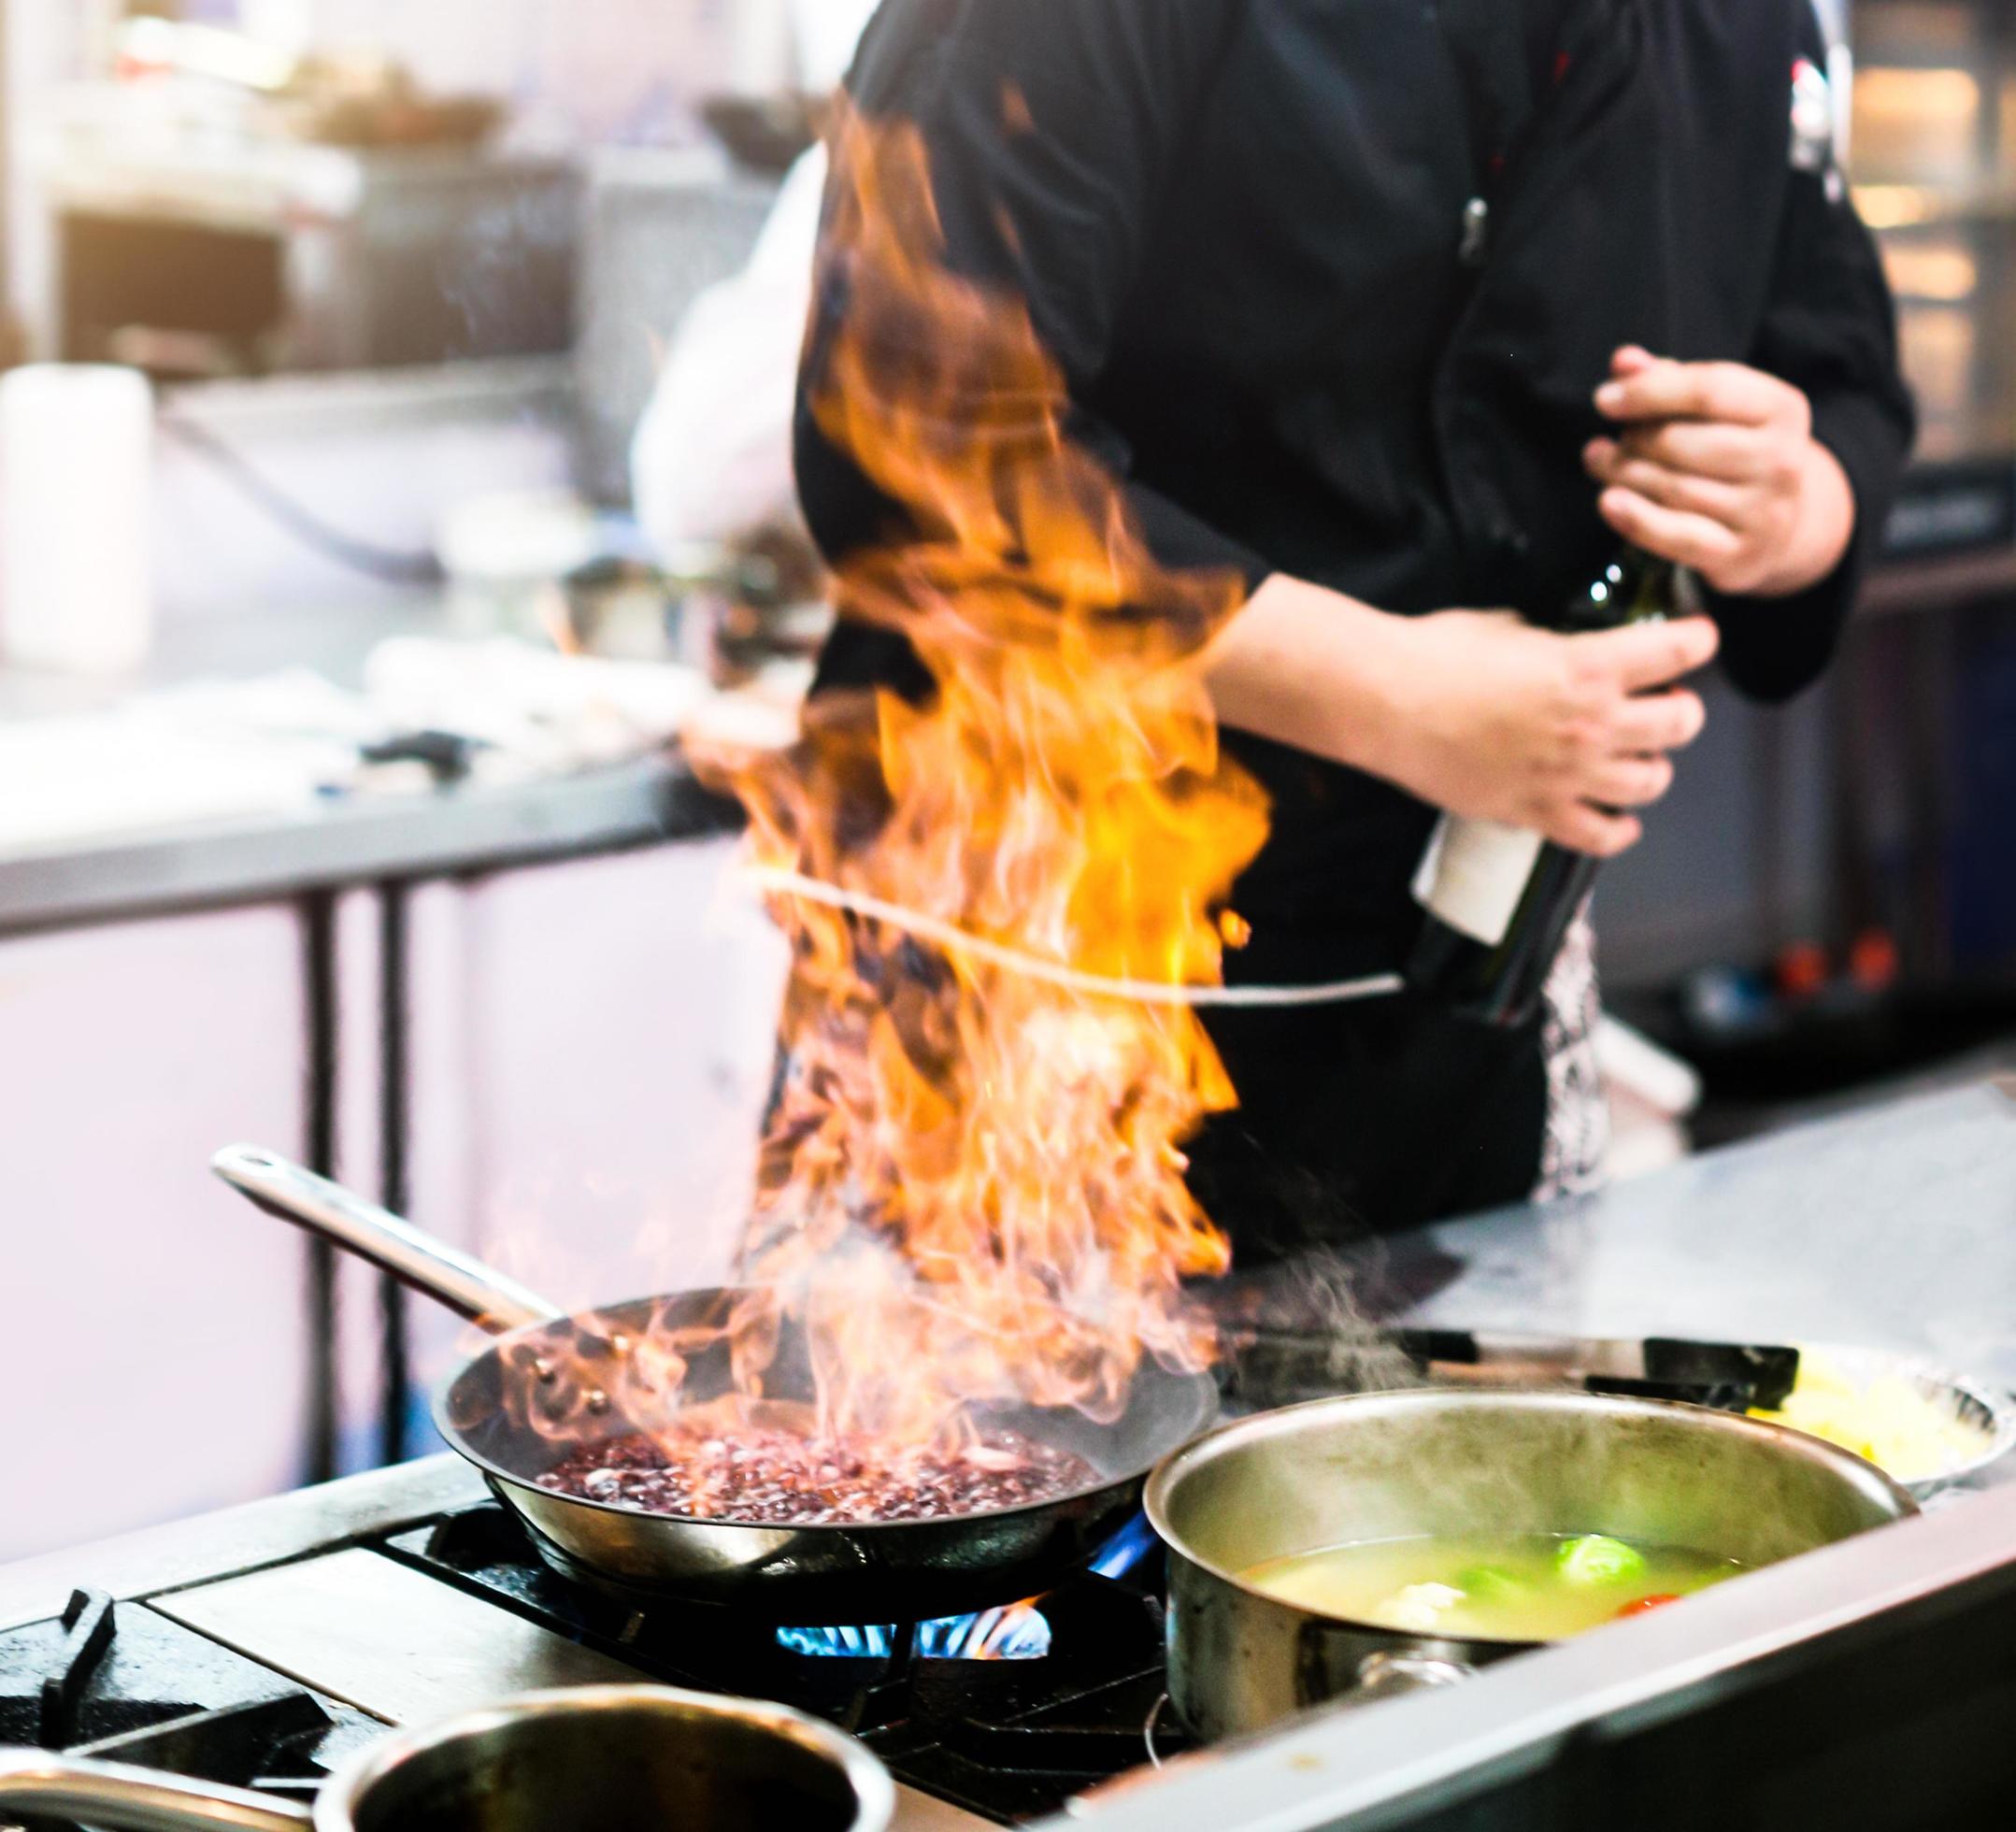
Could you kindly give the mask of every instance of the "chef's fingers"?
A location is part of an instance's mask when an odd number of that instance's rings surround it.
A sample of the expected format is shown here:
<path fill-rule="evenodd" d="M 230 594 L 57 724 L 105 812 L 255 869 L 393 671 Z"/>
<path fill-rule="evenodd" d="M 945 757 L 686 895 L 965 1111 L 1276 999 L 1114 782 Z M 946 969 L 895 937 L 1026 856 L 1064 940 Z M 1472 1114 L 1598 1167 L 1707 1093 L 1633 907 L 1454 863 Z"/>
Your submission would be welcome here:
<path fill-rule="evenodd" d="M 1642 824 L 1631 816 L 1616 814 L 1586 804 L 1574 804 L 1565 809 L 1548 823 L 1548 837 L 1570 850 L 1599 858 L 1612 858 L 1632 848 L 1642 836 Z"/>
<path fill-rule="evenodd" d="M 1636 457 L 1612 443 L 1608 453 L 1592 451 L 1587 468 L 1601 482 L 1630 491 L 1660 506 L 1704 516 L 1730 527 L 1741 527 L 1754 494 L 1744 486 L 1673 468 L 1647 458 Z"/>
<path fill-rule="evenodd" d="M 1582 786 L 1586 794 L 1603 807 L 1623 809 L 1647 807 L 1663 799 L 1674 785 L 1675 766 L 1665 756 L 1614 758 L 1588 771 Z"/>
<path fill-rule="evenodd" d="M 1770 437 L 1752 428 L 1728 424 L 1677 421 L 1644 424 L 1628 429 L 1620 439 L 1603 442 L 1618 448 L 1625 457 L 1660 464 L 1672 469 L 1734 482 L 1751 481 L 1766 474 L 1777 448 Z"/>
<path fill-rule="evenodd" d="M 1634 755 L 1666 752 L 1689 747 L 1703 732 L 1708 718 L 1704 703 L 1698 695 L 1683 688 L 1667 692 L 1633 697 L 1621 706 L 1612 723 L 1611 735 L 1619 752 Z"/>
<path fill-rule="evenodd" d="M 1626 540 L 1653 554 L 1712 576 L 1744 555 L 1744 539 L 1732 528 L 1706 517 L 1663 507 L 1629 490 L 1613 487 L 1605 490 L 1598 504 L 1605 521 Z"/>
<path fill-rule="evenodd" d="M 1623 379 L 1637 375 L 1660 361 L 1653 353 L 1640 346 L 1627 345 L 1615 351 L 1611 360 L 1611 375 Z"/>
<path fill-rule="evenodd" d="M 1660 359 L 1632 375 L 1607 381 L 1595 393 L 1595 406 L 1606 417 L 1626 422 L 1653 419 L 1686 418 L 1759 425 L 1768 423 L 1785 410 L 1787 385 L 1757 370 L 1728 363 L 1686 364 Z"/>
<path fill-rule="evenodd" d="M 1667 622 L 1638 623 L 1617 630 L 1566 638 L 1581 650 L 1585 660 L 1606 668 L 1623 692 L 1634 694 L 1666 685 L 1703 667 L 1713 659 L 1720 646 L 1720 633 L 1714 623 L 1706 617 L 1693 617 Z"/>

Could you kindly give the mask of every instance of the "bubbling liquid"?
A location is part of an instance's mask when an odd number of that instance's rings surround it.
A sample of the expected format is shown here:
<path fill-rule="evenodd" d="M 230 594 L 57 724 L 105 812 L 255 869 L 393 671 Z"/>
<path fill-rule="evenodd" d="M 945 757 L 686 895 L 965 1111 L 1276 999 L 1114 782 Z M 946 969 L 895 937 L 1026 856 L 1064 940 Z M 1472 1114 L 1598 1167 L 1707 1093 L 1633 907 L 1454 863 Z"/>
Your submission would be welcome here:
<path fill-rule="evenodd" d="M 1741 1565 L 1690 1549 L 1628 1543 L 1604 1536 L 1415 1537 L 1339 1546 L 1264 1562 L 1243 1572 L 1243 1582 L 1283 1601 L 1315 1613 L 1409 1634 L 1533 1642 L 1559 1640 L 1685 1597 L 1740 1573 Z"/>

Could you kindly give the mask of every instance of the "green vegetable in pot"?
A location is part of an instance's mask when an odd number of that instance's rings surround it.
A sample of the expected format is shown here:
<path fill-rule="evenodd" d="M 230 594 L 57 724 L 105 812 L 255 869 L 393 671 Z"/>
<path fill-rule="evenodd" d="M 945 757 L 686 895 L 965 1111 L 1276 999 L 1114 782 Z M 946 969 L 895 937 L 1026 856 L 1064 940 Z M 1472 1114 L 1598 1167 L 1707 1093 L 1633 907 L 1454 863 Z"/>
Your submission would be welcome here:
<path fill-rule="evenodd" d="M 1522 1599 L 1531 1595 L 1531 1586 L 1501 1567 L 1489 1565 L 1473 1565 L 1463 1569 L 1454 1580 L 1457 1587 L 1474 1601 L 1488 1605 L 1505 1604 Z"/>
<path fill-rule="evenodd" d="M 1557 1568 L 1564 1579 L 1572 1583 L 1585 1585 L 1621 1583 L 1637 1579 L 1645 1572 L 1645 1555 L 1628 1544 L 1607 1536 L 1590 1535 L 1565 1541 L 1557 1556 Z"/>

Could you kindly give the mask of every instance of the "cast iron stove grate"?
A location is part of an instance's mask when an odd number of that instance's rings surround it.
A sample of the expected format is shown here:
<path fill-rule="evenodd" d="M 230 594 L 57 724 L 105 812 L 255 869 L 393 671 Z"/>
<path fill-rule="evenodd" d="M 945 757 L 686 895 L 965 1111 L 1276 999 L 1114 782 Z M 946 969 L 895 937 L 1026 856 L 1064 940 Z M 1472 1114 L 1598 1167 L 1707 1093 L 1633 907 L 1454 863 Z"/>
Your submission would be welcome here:
<path fill-rule="evenodd" d="M 900 1628 L 888 1653 L 864 1656 L 807 1653 L 786 1644 L 774 1627 L 718 1609 L 661 1606 L 641 1610 L 562 1579 L 538 1560 L 518 1523 L 500 1507 L 484 1504 L 392 1537 L 382 1549 L 425 1571 L 670 1683 L 763 1697 L 802 1709 L 861 1734 L 903 1782 L 1004 1825 L 1043 1816 L 1090 1786 L 1137 1768 L 1148 1758 L 1147 1729 L 1164 1688 L 1160 1554 L 1150 1554 L 1122 1579 L 1082 1575 L 1039 1600 L 1051 1632 L 1048 1651 L 1037 1658 L 946 1659 L 915 1652 L 916 1624 Z M 1180 1745 L 1165 1726 L 1155 1733 L 1159 1754 Z"/>
<path fill-rule="evenodd" d="M 350 1750 L 381 1732 L 383 1727 L 348 1708 L 307 1692 L 282 1676 L 135 1602 L 117 1602 L 99 1592 L 77 1591 L 61 1616 L 0 1632 L 0 1743 L 101 1756 L 223 1783 L 307 1798 Z"/>

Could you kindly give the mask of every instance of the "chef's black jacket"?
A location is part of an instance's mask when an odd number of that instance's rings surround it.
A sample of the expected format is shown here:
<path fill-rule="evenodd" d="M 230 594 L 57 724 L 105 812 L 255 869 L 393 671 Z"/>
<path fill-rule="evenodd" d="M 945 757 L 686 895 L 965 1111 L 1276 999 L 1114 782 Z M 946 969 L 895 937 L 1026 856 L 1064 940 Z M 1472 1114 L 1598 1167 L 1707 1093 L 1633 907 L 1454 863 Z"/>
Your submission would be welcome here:
<path fill-rule="evenodd" d="M 864 115 L 915 123 L 925 140 L 951 266 L 1022 294 L 1072 392 L 1074 434 L 1117 474 L 1156 554 L 1168 565 L 1302 576 L 1393 611 L 1559 605 L 1615 553 L 1580 454 L 1601 426 L 1591 398 L 1618 346 L 1752 364 L 1802 387 L 1860 505 L 1856 549 L 1837 575 L 1794 601 L 1717 603 L 1728 676 L 1749 694 L 1780 700 L 1813 681 L 1826 664 L 1911 440 L 1911 406 L 1896 373 L 1893 310 L 1874 250 L 1836 174 L 1794 156 L 1794 66 L 1824 56 L 1808 0 L 884 0 L 847 85 Z M 1356 1224 L 1382 1230 L 1524 1195 L 1537 1168 L 1546 1085 L 1537 1032 L 1487 1035 L 1413 1001 L 1213 1021 L 1243 1111 L 1210 1126 L 1194 1150 L 1199 1188 L 1251 1253 Z M 1254 937 L 1228 971 L 1252 984 L 1394 966 L 1419 920 L 1408 891 L 1436 813 L 1391 784 L 1239 733 L 1229 742 L 1273 796 L 1274 836 L 1236 893 Z M 800 499 L 828 557 L 903 536 L 904 518 L 817 429 L 809 407 L 849 299 L 847 250 L 826 245 L 808 339 L 796 440 Z M 825 655 L 822 683 L 928 687 L 901 639 L 844 622 Z"/>

